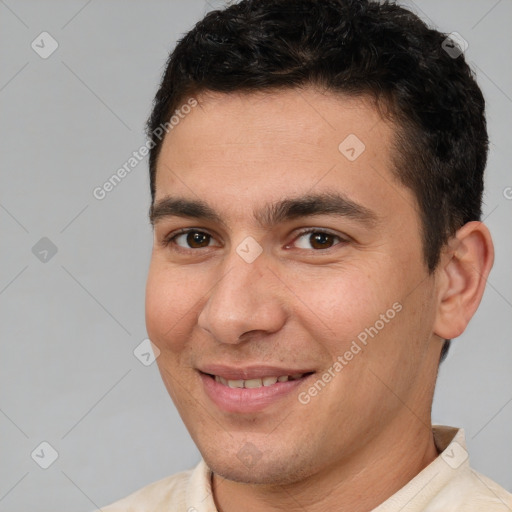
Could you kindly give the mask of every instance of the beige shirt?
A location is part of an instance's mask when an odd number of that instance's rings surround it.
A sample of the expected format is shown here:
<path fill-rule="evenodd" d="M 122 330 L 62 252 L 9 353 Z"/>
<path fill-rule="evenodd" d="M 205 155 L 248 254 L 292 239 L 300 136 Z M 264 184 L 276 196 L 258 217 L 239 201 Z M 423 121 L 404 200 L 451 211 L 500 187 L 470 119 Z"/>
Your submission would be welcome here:
<path fill-rule="evenodd" d="M 433 426 L 434 439 L 440 455 L 401 489 L 376 508 L 372 512 L 484 512 L 512 512 L 512 495 L 497 484 L 470 468 L 463 429 L 444 426 Z M 211 492 L 211 472 L 202 459 L 194 469 L 175 474 L 144 487 L 125 498 L 101 509 L 104 512 L 217 512 Z"/>

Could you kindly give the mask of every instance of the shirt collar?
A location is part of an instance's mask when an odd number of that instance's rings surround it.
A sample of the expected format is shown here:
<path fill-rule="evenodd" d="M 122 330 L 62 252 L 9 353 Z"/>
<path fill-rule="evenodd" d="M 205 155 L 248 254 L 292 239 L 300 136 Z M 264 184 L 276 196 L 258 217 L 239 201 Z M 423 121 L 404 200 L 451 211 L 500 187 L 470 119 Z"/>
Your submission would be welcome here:
<path fill-rule="evenodd" d="M 470 472 L 469 459 L 466 444 L 464 430 L 448 426 L 434 425 L 432 429 L 435 444 L 440 455 L 403 487 L 371 512 L 408 512 L 423 511 L 442 490 L 454 480 L 461 477 Z"/>

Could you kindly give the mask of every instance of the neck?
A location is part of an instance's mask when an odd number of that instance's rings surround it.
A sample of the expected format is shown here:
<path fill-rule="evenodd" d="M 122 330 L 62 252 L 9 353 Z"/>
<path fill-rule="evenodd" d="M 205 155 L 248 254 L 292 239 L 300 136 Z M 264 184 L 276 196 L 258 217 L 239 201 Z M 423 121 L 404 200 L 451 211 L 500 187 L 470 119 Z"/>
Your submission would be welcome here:
<path fill-rule="evenodd" d="M 423 423 L 410 414 L 407 422 L 400 418 L 377 438 L 366 445 L 364 450 L 347 461 L 341 461 L 303 480 L 280 486 L 254 485 L 230 481 L 214 474 L 212 480 L 212 492 L 218 512 L 237 512 L 241 510 L 248 512 L 278 512 L 283 511 L 296 512 L 318 512 L 328 510 L 336 510 L 342 512 L 369 512 L 382 503 L 405 485 L 437 457 L 438 453 L 434 441 L 430 422 Z"/>

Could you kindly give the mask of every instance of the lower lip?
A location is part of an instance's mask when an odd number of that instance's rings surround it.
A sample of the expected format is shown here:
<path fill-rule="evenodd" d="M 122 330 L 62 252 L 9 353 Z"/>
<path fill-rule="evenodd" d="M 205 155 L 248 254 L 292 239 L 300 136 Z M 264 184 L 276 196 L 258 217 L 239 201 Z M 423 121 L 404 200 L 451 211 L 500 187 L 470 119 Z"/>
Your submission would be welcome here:
<path fill-rule="evenodd" d="M 310 374 L 296 380 L 291 380 L 284 382 L 277 382 L 270 386 L 262 386 L 258 388 L 231 388 L 218 382 L 209 375 L 199 372 L 204 388 L 206 394 L 214 404 L 224 411 L 234 413 L 252 413 L 261 411 L 293 392 L 314 374 Z"/>

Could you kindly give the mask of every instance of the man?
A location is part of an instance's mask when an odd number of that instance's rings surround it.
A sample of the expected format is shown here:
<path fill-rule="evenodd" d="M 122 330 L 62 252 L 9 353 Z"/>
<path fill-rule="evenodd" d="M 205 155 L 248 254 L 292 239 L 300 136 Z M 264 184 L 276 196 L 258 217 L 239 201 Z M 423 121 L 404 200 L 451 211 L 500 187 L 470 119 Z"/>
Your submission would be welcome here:
<path fill-rule="evenodd" d="M 316 511 L 512 511 L 512 495 L 470 467 L 462 429 L 431 425 L 431 407 L 438 368 L 451 340 L 462 333 L 479 305 L 493 261 L 493 247 L 488 228 L 480 222 L 483 179 L 488 144 L 482 94 L 454 43 L 400 6 L 364 0 L 247 0 L 207 15 L 179 43 L 171 55 L 147 125 L 151 141 L 150 168 L 154 245 L 146 293 L 146 319 L 149 337 L 159 350 L 158 365 L 165 385 L 203 458 L 196 468 L 158 481 L 107 507 L 103 511 L 229 512 Z"/>

